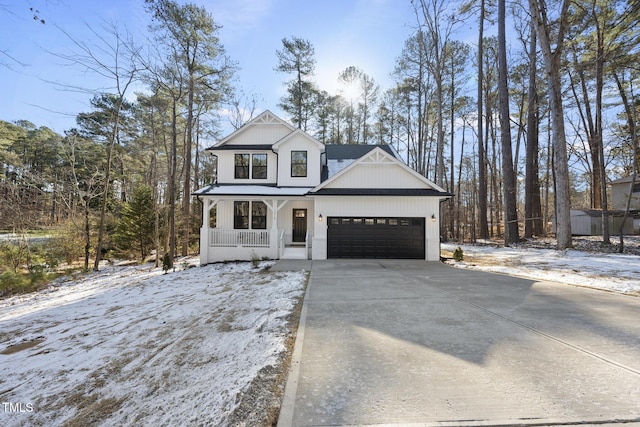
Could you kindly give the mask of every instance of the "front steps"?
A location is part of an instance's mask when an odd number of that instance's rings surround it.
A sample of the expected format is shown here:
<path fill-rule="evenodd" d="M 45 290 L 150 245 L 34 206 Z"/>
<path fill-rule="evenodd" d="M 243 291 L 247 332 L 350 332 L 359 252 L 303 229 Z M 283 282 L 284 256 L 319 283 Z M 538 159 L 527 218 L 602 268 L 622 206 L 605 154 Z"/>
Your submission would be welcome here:
<path fill-rule="evenodd" d="M 280 258 L 281 259 L 308 259 L 307 254 L 307 250 L 305 246 L 286 246 Z"/>

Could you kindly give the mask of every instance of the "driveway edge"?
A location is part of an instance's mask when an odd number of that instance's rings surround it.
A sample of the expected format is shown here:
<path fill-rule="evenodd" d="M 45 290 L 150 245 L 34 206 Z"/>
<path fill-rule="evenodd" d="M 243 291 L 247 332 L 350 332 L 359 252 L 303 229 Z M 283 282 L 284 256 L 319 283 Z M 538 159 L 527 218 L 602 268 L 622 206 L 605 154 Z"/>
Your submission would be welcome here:
<path fill-rule="evenodd" d="M 294 345 L 283 398 L 278 419 L 277 427 L 291 427 L 293 424 L 295 405 L 300 369 L 305 332 L 307 313 L 307 301 L 310 289 L 313 279 L 313 272 L 310 270 L 309 279 L 305 293 Z"/>

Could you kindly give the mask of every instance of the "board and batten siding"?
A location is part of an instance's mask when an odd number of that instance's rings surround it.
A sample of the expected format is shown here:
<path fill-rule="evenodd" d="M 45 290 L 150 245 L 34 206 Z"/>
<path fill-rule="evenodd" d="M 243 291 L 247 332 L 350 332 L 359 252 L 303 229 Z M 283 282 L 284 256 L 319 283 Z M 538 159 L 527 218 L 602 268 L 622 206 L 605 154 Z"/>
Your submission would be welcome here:
<path fill-rule="evenodd" d="M 216 151 L 215 154 L 218 159 L 218 171 L 217 182 L 220 184 L 238 184 L 261 185 L 276 184 L 277 180 L 277 163 L 278 159 L 276 154 L 271 151 L 249 150 L 239 150 L 234 150 Z M 267 179 L 235 179 L 235 154 L 267 154 Z M 249 163 L 250 175 L 251 173 L 252 160 L 250 156 Z"/>
<path fill-rule="evenodd" d="M 398 164 L 372 163 L 362 163 L 356 168 L 345 170 L 335 181 L 327 183 L 323 188 L 342 188 L 346 187 L 353 188 L 425 188 L 425 183 L 421 179 L 409 173 Z"/>
<path fill-rule="evenodd" d="M 631 189 L 629 182 L 623 182 L 625 183 L 611 184 L 612 209 L 624 210 L 626 208 L 627 200 Z M 636 210 L 640 209 L 640 192 L 633 192 L 631 198 L 630 210 Z M 638 179 L 637 183 L 640 184 L 640 179 Z"/>
<path fill-rule="evenodd" d="M 321 151 L 317 144 L 301 135 L 293 138 L 278 148 L 278 186 L 287 187 L 314 187 L 320 184 L 321 178 Z M 291 151 L 307 151 L 307 177 L 291 177 Z"/>
<path fill-rule="evenodd" d="M 254 124 L 248 125 L 247 129 L 239 131 L 228 143 L 236 145 L 255 144 L 267 144 L 272 145 L 292 132 L 292 130 L 283 124 Z"/>
<path fill-rule="evenodd" d="M 320 260 L 327 259 L 327 217 L 412 217 L 425 218 L 425 259 L 429 261 L 438 261 L 440 257 L 440 250 L 439 221 L 432 222 L 431 218 L 433 214 L 438 220 L 440 203 L 437 197 L 375 196 L 314 196 L 315 202 L 314 234 L 312 246 L 312 258 Z M 322 221 L 318 218 L 322 214 Z"/>

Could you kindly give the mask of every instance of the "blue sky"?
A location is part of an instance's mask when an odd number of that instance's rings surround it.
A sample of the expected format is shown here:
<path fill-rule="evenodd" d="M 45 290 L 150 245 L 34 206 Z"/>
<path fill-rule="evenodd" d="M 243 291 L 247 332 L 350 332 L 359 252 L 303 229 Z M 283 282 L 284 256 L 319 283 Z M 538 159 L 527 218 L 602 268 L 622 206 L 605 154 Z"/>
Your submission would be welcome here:
<path fill-rule="evenodd" d="M 268 108 L 277 114 L 283 114 L 276 106 L 284 91 L 283 82 L 290 77 L 273 71 L 277 61 L 275 52 L 282 47 L 281 38 L 294 36 L 307 39 L 314 45 L 317 63 L 316 81 L 321 88 L 335 94 L 339 88 L 337 74 L 351 64 L 357 66 L 376 79 L 383 90 L 391 86 L 390 76 L 405 41 L 413 31 L 416 20 L 409 0 L 198 0 L 193 3 L 205 6 L 221 26 L 220 38 L 229 55 L 240 67 L 237 86 L 246 93 L 255 93 L 259 99 L 258 112 Z M 144 0 L 0 0 L 0 50 L 5 51 L 19 63 L 0 55 L 0 62 L 10 67 L 0 66 L 0 119 L 10 121 L 24 119 L 60 132 L 73 127 L 78 113 L 90 110 L 88 94 L 61 90 L 46 79 L 93 89 L 100 89 L 104 84 L 93 75 L 76 68 L 63 65 L 61 60 L 47 52 L 69 52 L 73 47 L 60 28 L 79 39 L 90 37 L 87 25 L 97 28 L 106 21 L 125 26 L 133 33 L 145 32 L 150 18 L 144 10 Z M 33 7 L 46 22 L 44 26 L 33 20 L 29 7 Z"/>

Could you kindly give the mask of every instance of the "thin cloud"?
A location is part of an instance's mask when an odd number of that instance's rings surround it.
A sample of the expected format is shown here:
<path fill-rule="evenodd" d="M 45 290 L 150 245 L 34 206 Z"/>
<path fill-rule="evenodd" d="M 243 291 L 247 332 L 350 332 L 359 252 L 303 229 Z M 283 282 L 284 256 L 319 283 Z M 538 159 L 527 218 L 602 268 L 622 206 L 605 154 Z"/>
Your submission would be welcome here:
<path fill-rule="evenodd" d="M 205 7 L 211 12 L 215 21 L 223 26 L 224 31 L 231 37 L 239 37 L 253 30 L 262 23 L 273 9 L 274 4 L 274 0 L 238 0 L 233 2 L 221 1 L 209 1 L 205 3 Z"/>

